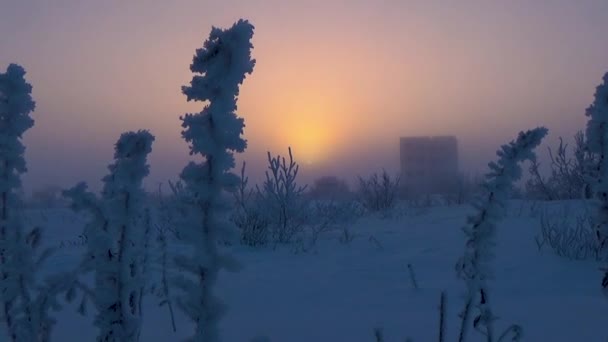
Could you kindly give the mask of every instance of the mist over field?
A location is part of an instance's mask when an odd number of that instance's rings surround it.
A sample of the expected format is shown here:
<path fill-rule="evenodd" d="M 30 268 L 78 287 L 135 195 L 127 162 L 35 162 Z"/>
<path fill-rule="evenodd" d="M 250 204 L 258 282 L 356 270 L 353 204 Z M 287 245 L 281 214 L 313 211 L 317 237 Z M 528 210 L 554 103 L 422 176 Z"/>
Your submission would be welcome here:
<path fill-rule="evenodd" d="M 81 3 L 67 0 L 57 2 L 35 1 L 3 2 L 0 13 L 3 49 L 0 65 L 17 62 L 26 67 L 37 103 L 36 127 L 26 134 L 29 170 L 24 185 L 29 191 L 50 184 L 66 187 L 82 178 L 98 189 L 105 166 L 112 155 L 112 145 L 122 131 L 144 128 L 153 131 L 159 143 L 150 156 L 152 168 L 145 185 L 152 188 L 169 179 L 174 179 L 189 158 L 187 148 L 180 136 L 180 115 L 200 109 L 198 105 L 186 102 L 179 89 L 191 79 L 188 67 L 195 47 L 200 46 L 211 26 L 226 27 L 244 15 L 255 24 L 254 53 L 257 63 L 255 72 L 243 86 L 239 100 L 239 114 L 245 118 L 248 149 L 238 159 L 248 161 L 253 178 L 262 181 L 267 151 L 285 154 L 289 145 L 302 165 L 301 176 L 309 182 L 322 175 L 344 175 L 351 179 L 384 167 L 398 172 L 399 136 L 454 135 L 459 139 L 462 169 L 468 173 L 483 173 L 488 160 L 494 157 L 494 149 L 520 130 L 543 124 L 551 130 L 547 142 L 556 143 L 559 136 L 569 139 L 585 125 L 584 110 L 592 100 L 593 91 L 606 67 L 608 48 L 604 42 L 606 3 L 602 1 L 546 1 L 502 3 L 467 1 L 451 7 L 437 1 L 392 1 L 380 3 L 365 1 L 311 1 L 299 4 L 268 0 L 252 3 L 245 1 L 181 1 L 172 6 L 163 1 L 110 1 Z"/>
<path fill-rule="evenodd" d="M 0 342 L 274 341 L 461 341 L 605 341 L 608 301 L 608 89 L 607 2 L 558 0 L 495 2 L 468 0 L 448 5 L 441 1 L 243 1 L 124 1 L 27 0 L 0 2 L 0 295 Z"/>

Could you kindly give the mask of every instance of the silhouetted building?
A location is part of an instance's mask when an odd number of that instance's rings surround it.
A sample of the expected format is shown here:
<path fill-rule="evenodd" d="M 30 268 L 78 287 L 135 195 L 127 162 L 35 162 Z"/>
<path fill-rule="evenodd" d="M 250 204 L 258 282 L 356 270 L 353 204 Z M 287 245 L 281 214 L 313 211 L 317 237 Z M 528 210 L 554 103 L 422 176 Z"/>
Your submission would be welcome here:
<path fill-rule="evenodd" d="M 459 174 L 458 165 L 458 145 L 456 137 L 452 136 L 437 136 L 433 137 L 400 137 L 400 146 L 401 185 L 407 193 L 444 193 L 453 191 L 458 181 Z"/>

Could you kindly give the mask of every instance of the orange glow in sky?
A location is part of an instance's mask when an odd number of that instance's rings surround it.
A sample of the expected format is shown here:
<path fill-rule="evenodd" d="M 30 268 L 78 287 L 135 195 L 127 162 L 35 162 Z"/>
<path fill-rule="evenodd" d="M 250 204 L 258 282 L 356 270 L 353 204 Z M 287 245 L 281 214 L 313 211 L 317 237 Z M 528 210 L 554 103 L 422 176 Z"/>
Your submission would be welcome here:
<path fill-rule="evenodd" d="M 111 159 L 113 142 L 125 130 L 148 129 L 157 136 L 151 157 L 152 167 L 150 184 L 176 177 L 189 158 L 185 142 L 180 138 L 180 114 L 201 110 L 203 103 L 187 103 L 179 88 L 193 77 L 188 68 L 195 50 L 202 45 L 212 25 L 227 27 L 240 17 L 249 19 L 256 27 L 253 43 L 257 65 L 240 90 L 238 113 L 245 118 L 248 149 L 238 160 L 247 160 L 253 173 L 263 173 L 266 151 L 285 155 L 290 145 L 297 159 L 322 174 L 369 172 L 397 164 L 399 135 L 455 134 L 459 137 L 463 165 L 484 166 L 499 145 L 523 129 L 545 124 L 550 130 L 550 140 L 562 135 L 571 136 L 585 124 L 584 109 L 589 105 L 595 87 L 608 67 L 606 2 L 538 1 L 509 2 L 463 1 L 448 7 L 443 1 L 300 1 L 159 1 L 51 1 L 3 3 L 0 13 L 0 32 L 14 32 L 2 35 L 1 69 L 13 61 L 25 66 L 37 105 L 36 125 L 26 137 L 29 178 L 70 186 L 76 176 L 88 181 L 100 179 Z"/>

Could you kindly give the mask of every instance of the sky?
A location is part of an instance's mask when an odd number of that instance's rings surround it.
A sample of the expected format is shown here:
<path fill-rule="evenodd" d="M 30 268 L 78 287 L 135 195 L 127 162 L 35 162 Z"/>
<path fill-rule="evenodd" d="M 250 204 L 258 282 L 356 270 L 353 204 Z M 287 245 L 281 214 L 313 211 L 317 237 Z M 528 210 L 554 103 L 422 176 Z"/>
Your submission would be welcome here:
<path fill-rule="evenodd" d="M 150 157 L 151 173 L 145 183 L 150 189 L 169 179 L 175 179 L 191 157 L 181 136 L 180 115 L 202 110 L 202 103 L 188 103 L 180 90 L 192 77 L 189 66 L 196 49 L 202 46 L 212 26 L 227 27 L 240 18 L 249 19 L 255 27 L 253 56 L 257 61 L 253 74 L 246 77 L 238 102 L 238 114 L 245 118 L 248 149 L 237 161 L 246 161 L 252 180 L 262 179 L 267 151 L 283 155 L 291 145 L 304 182 L 325 175 L 338 175 L 348 179 L 383 169 L 397 172 L 399 136 L 418 135 L 456 135 L 459 141 L 461 169 L 468 173 L 482 172 L 499 146 L 514 138 L 519 131 L 543 125 L 550 129 L 549 144 L 555 143 L 560 135 L 568 138 L 585 126 L 584 112 L 593 99 L 594 90 L 608 69 L 608 46 L 606 42 L 608 1 L 399 1 L 319 0 L 299 1 L 87 0 L 0 0 L 0 71 L 13 62 L 24 66 L 37 104 L 34 127 L 24 135 L 29 172 L 23 177 L 26 192 L 49 185 L 68 187 L 83 179 L 97 189 L 113 154 L 113 145 L 122 131 L 148 129 L 157 137 Z"/>

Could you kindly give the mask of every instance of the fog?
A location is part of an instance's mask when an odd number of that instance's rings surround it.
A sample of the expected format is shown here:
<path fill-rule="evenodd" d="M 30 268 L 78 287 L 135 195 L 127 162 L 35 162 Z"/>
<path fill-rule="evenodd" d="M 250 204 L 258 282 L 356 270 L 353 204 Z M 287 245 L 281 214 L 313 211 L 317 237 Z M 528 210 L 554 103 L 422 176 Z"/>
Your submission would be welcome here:
<path fill-rule="evenodd" d="M 187 103 L 179 88 L 193 77 L 188 68 L 195 50 L 201 46 L 212 25 L 226 27 L 240 17 L 248 18 L 256 27 L 253 43 L 257 65 L 241 89 L 238 112 L 246 121 L 245 135 L 250 145 L 238 162 L 246 160 L 253 181 L 262 179 L 267 152 L 286 154 L 289 145 L 300 163 L 303 182 L 324 175 L 339 175 L 348 179 L 385 168 L 396 173 L 398 165 L 399 136 L 452 134 L 459 138 L 461 171 L 472 174 L 482 172 L 498 147 L 515 137 L 518 131 L 544 124 L 551 132 L 546 144 L 554 145 L 560 135 L 569 138 L 585 126 L 584 110 L 592 101 L 594 90 L 608 68 L 608 45 L 604 42 L 608 26 L 608 1 L 517 1 L 505 2 L 465 1 L 447 6 L 441 1 L 307 1 L 305 5 L 281 1 L 96 1 L 24 1 L 0 2 L 0 69 L 12 62 L 24 65 L 38 107 L 32 115 L 37 124 L 24 136 L 29 173 L 23 178 L 26 192 L 50 184 L 66 187 L 84 179 L 97 189 L 112 157 L 114 143 L 123 130 L 149 129 L 156 137 L 151 158 L 151 174 L 146 183 L 150 189 L 169 179 L 175 179 L 190 157 L 186 143 L 180 138 L 180 114 L 202 110 L 202 103 Z"/>

